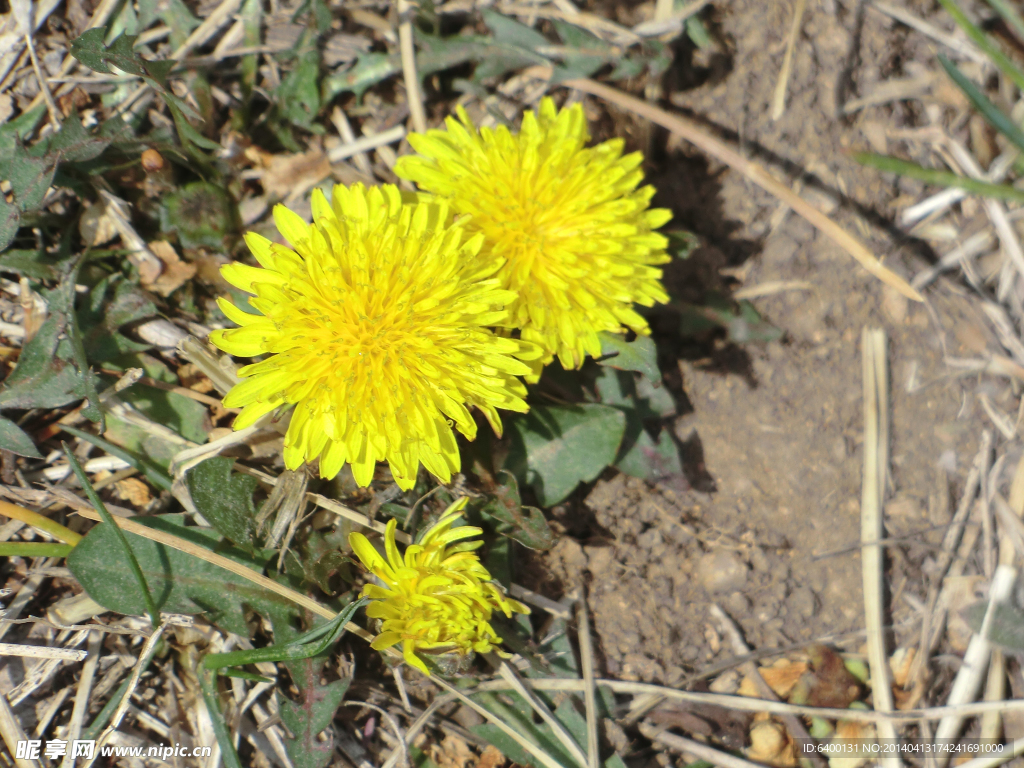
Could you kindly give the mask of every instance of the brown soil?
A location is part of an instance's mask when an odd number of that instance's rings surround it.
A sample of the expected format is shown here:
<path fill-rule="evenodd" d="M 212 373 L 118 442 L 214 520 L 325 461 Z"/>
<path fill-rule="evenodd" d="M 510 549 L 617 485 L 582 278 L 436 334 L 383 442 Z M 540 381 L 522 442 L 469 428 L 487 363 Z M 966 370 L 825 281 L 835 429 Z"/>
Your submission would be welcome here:
<path fill-rule="evenodd" d="M 543 559 L 550 591 L 588 574 L 587 590 L 607 674 L 677 684 L 691 671 L 735 655 L 707 611 L 716 602 L 734 619 L 756 651 L 832 636 L 856 649 L 863 641 L 860 539 L 862 411 L 860 333 L 865 326 L 882 327 L 890 340 L 892 456 L 886 523 L 889 537 L 917 534 L 887 549 L 892 620 L 899 644 L 916 643 L 919 628 L 911 601 L 926 597 L 925 569 L 978 447 L 981 430 L 991 427 L 975 395 L 984 391 L 1012 420 L 1016 408 L 1008 382 L 957 377 L 942 357 L 975 357 L 996 345 L 970 298 L 951 282 L 931 287 L 928 307 L 909 302 L 868 275 L 847 254 L 744 178 L 670 142 L 649 175 L 659 189 L 659 203 L 674 208 L 678 223 L 701 235 L 703 246 L 687 260 L 671 265 L 666 279 L 677 298 L 699 304 L 707 293 L 780 281 L 808 281 L 812 290 L 786 290 L 752 301 L 760 314 L 786 333 L 781 341 L 737 347 L 718 337 L 679 350 L 678 368 L 663 361 L 666 386 L 681 389 L 693 410 L 676 423 L 677 435 L 693 448 L 689 480 L 704 492 L 657 486 L 609 473 L 576 501 L 592 520 Z M 666 100 L 741 143 L 744 152 L 803 186 L 803 192 L 906 275 L 924 266 L 924 247 L 905 240 L 888 224 L 897 195 L 918 190 L 913 184 L 892 182 L 850 160 L 847 150 L 867 147 L 866 133 L 876 121 L 894 127 L 916 124 L 906 105 L 867 109 L 848 119 L 836 117 L 841 105 L 878 79 L 902 76 L 901 61 L 930 60 L 921 40 L 857 3 L 811 2 L 796 51 L 786 114 L 773 123 L 770 104 L 792 14 L 789 4 L 734 0 L 716 16 L 715 33 L 725 46 L 715 54 L 687 53 Z M 624 129 L 642 143 L 645 131 L 633 124 Z"/>

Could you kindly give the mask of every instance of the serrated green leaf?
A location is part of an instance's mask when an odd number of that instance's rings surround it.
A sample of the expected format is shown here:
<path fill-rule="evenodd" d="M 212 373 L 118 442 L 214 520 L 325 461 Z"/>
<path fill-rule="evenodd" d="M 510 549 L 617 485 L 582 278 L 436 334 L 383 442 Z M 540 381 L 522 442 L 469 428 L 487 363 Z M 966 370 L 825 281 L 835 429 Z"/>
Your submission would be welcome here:
<path fill-rule="evenodd" d="M 602 347 L 602 357 L 597 363 L 621 370 L 634 371 L 641 373 L 653 382 L 661 382 L 661 373 L 657 363 L 657 349 L 652 339 L 648 336 L 638 336 L 633 342 L 626 342 L 624 335 L 601 332 L 599 336 Z"/>
<path fill-rule="evenodd" d="M 493 33 L 496 41 L 513 45 L 528 49 L 533 49 L 550 45 L 549 41 L 539 32 L 505 15 L 489 9 L 485 8 L 480 11 L 484 22 Z"/>
<path fill-rule="evenodd" d="M 254 610 L 283 624 L 293 621 L 299 616 L 299 610 L 291 601 L 244 578 L 205 561 L 137 535 L 125 532 L 126 536 L 149 586 L 157 606 L 161 611 L 191 614 L 204 613 L 221 629 L 248 637 L 250 633 L 245 617 L 245 610 Z M 114 534 L 106 524 L 100 524 L 89 531 L 68 558 L 67 565 L 92 599 L 111 610 L 130 615 L 141 615 L 145 609 L 141 596 L 134 587 L 134 578 L 125 563 L 115 561 L 110 555 L 116 546 Z M 134 518 L 139 522 L 169 532 L 210 549 L 216 548 L 220 537 L 207 530 L 186 527 L 181 514 Z M 252 561 L 247 564 L 257 571 L 262 570 L 262 563 Z M 236 555 L 231 558 L 245 562 Z M 230 555 L 218 549 L 219 554 Z"/>
<path fill-rule="evenodd" d="M 548 549 L 554 544 L 555 538 L 542 512 L 534 507 L 522 506 L 517 483 L 513 474 L 501 469 L 497 474 L 497 487 L 490 493 L 491 499 L 480 508 L 481 512 L 494 518 L 507 525 L 508 529 L 498 531 L 531 549 L 540 550 Z"/>
<path fill-rule="evenodd" d="M 257 511 L 253 502 L 253 494 L 258 484 L 257 478 L 232 472 L 234 460 L 216 456 L 202 462 L 187 472 L 186 479 L 192 499 L 201 515 L 223 535 L 238 546 L 250 548 L 255 544 L 255 519 Z"/>
<path fill-rule="evenodd" d="M 321 742 L 318 737 L 332 721 L 351 683 L 351 677 L 340 679 L 325 686 L 319 686 L 319 679 L 308 678 L 297 682 L 301 696 L 297 701 L 284 700 L 279 703 L 279 712 L 282 722 L 295 737 L 285 740 L 286 748 L 295 768 L 322 768 L 330 762 L 334 747 L 332 736 Z"/>
<path fill-rule="evenodd" d="M 587 77 L 595 72 L 615 57 L 614 51 L 609 45 L 586 30 L 569 23 L 555 19 L 551 21 L 567 49 L 560 54 L 563 63 L 553 67 L 551 82 L 555 83 L 578 77 Z"/>
<path fill-rule="evenodd" d="M 10 451 L 19 455 L 34 458 L 42 458 L 30 437 L 12 421 L 6 418 L 0 417 L 0 448 Z"/>
<path fill-rule="evenodd" d="M 98 27 L 87 30 L 71 43 L 71 55 L 96 72 L 112 75 L 111 64 L 126 73 L 142 76 L 148 75 L 144 60 L 132 49 L 138 36 L 121 34 L 107 47 L 104 43 L 107 32 L 107 27 Z"/>
<path fill-rule="evenodd" d="M 358 99 L 369 88 L 401 71 L 400 59 L 398 55 L 378 52 L 369 52 L 359 56 L 351 67 L 343 72 L 324 79 L 322 86 L 322 100 L 326 103 L 338 95 L 347 91 L 352 91 Z"/>
<path fill-rule="evenodd" d="M 571 406 L 534 406 L 528 414 L 515 416 L 509 423 L 509 433 L 512 443 L 506 463 L 506 468 L 533 488 L 542 506 L 549 507 L 565 499 L 580 482 L 588 482 L 596 478 L 603 469 L 614 461 L 625 430 L 625 416 L 620 410 L 600 404 L 583 404 Z"/>

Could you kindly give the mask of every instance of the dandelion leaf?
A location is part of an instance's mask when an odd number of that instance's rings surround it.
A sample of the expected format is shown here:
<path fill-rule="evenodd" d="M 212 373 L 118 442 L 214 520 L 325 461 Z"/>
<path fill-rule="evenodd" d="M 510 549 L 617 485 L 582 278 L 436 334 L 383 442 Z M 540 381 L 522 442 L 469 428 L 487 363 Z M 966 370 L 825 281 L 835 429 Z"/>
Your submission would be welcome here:
<path fill-rule="evenodd" d="M 508 423 L 511 445 L 505 468 L 532 487 L 542 506 L 549 507 L 565 499 L 580 482 L 588 482 L 596 478 L 601 471 L 615 460 L 625 429 L 625 416 L 620 410 L 601 404 L 590 403 L 570 406 L 536 406 L 527 414 L 517 416 Z"/>
<path fill-rule="evenodd" d="M 7 450 L 19 455 L 34 458 L 42 458 L 30 437 L 18 426 L 11 420 L 0 417 L 0 448 Z"/>
<path fill-rule="evenodd" d="M 481 512 L 494 518 L 502 524 L 498 529 L 499 532 L 519 542 L 530 549 L 545 550 L 554 544 L 554 536 L 542 512 L 536 508 L 522 505 L 515 476 L 509 472 L 502 470 L 497 473 L 497 485 L 488 502 L 481 508 Z"/>
<path fill-rule="evenodd" d="M 202 462 L 187 472 L 186 479 L 191 497 L 199 513 L 225 537 L 238 546 L 249 549 L 255 545 L 255 519 L 257 511 L 253 502 L 253 494 L 258 484 L 257 478 L 233 472 L 234 460 L 216 456 Z"/>
<path fill-rule="evenodd" d="M 636 371 L 641 373 L 653 382 L 661 382 L 661 373 L 657 363 L 657 349 L 652 339 L 648 336 L 638 336 L 633 342 L 627 342 L 623 335 L 603 332 L 599 334 L 602 347 L 602 358 L 598 360 L 600 364 L 627 371 Z"/>
<path fill-rule="evenodd" d="M 269 617 L 275 626 L 285 626 L 299 618 L 300 611 L 290 600 L 255 584 L 243 577 L 188 554 L 132 533 L 124 532 L 138 561 L 157 606 L 161 611 L 189 614 L 203 613 L 221 629 L 247 637 L 251 634 L 245 618 L 246 610 L 252 610 Z M 119 549 L 114 533 L 107 524 L 100 524 L 89 531 L 68 557 L 67 565 L 91 598 L 108 609 L 129 615 L 142 615 L 146 611 L 143 599 L 126 559 L 110 555 Z M 261 552 L 257 559 L 237 549 L 223 546 L 220 534 L 213 530 L 185 526 L 185 515 L 162 515 L 151 517 L 137 517 L 137 521 L 152 528 L 165 531 L 241 563 L 261 573 L 269 554 Z"/>

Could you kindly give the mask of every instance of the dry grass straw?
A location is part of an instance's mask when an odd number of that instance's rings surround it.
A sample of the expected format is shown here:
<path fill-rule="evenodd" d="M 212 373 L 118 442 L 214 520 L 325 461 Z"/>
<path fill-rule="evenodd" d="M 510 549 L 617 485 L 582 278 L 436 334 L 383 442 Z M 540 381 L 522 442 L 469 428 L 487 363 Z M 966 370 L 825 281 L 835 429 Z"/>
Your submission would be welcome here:
<path fill-rule="evenodd" d="M 15 717 L 5 696 L 0 695 L 0 734 L 11 756 L 15 756 L 17 752 L 17 745 L 19 741 L 27 741 L 28 737 Z M 17 768 L 40 768 L 39 761 L 13 757 L 14 763 Z"/>
<path fill-rule="evenodd" d="M 873 703 L 876 711 L 888 713 L 894 709 L 890 670 L 884 635 L 884 552 L 878 542 L 885 536 L 882 514 L 888 468 L 889 422 L 888 409 L 888 384 L 886 342 L 884 330 L 864 328 L 862 336 L 863 389 L 865 421 L 864 432 L 864 463 L 861 508 L 862 569 L 866 628 Z M 898 736 L 893 722 L 883 721 L 878 724 L 879 736 L 893 742 Z M 899 768 L 901 761 L 898 755 L 891 753 L 882 757 L 881 764 L 889 768 Z"/>
<path fill-rule="evenodd" d="M 775 121 L 781 118 L 785 111 L 786 94 L 789 80 L 791 75 L 794 52 L 799 35 L 806 6 L 806 0 L 796 0 L 793 13 L 793 20 L 789 32 L 783 62 L 773 96 L 771 117 Z"/>
<path fill-rule="evenodd" d="M 651 121 L 684 138 L 712 157 L 735 170 L 766 191 L 777 197 L 847 252 L 868 272 L 903 295 L 916 301 L 923 301 L 922 295 L 903 278 L 883 265 L 879 259 L 858 239 L 770 174 L 760 165 L 744 157 L 728 144 L 713 136 L 689 119 L 674 114 L 604 84 L 588 79 L 574 79 L 564 82 L 565 86 L 588 93 Z"/>
<path fill-rule="evenodd" d="M 580 598 L 577 603 L 578 636 L 580 651 L 580 662 L 584 684 L 584 699 L 587 728 L 587 768 L 600 768 L 599 738 L 597 714 L 597 695 L 594 671 L 594 657 L 589 614 L 582 585 L 579 589 Z"/>

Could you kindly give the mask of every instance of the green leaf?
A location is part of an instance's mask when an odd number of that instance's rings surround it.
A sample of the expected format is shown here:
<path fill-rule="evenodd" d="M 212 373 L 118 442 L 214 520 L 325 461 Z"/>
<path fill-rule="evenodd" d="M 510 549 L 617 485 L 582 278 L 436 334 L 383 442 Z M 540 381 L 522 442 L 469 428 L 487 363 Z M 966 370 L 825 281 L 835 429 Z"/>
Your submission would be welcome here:
<path fill-rule="evenodd" d="M 97 511 L 105 524 L 113 532 L 117 547 L 135 580 L 135 585 L 141 595 L 154 631 L 160 625 L 160 616 L 146 579 L 122 529 L 115 524 L 112 516 L 96 492 L 76 457 L 66 443 L 61 443 L 65 454 L 77 479 L 83 488 L 89 501 Z"/>
<path fill-rule="evenodd" d="M 282 700 L 279 705 L 279 712 L 282 722 L 295 737 L 285 740 L 286 748 L 295 768 L 323 768 L 331 759 L 334 749 L 333 734 L 321 742 L 318 737 L 331 723 L 352 681 L 352 676 L 340 679 L 323 686 L 319 685 L 319 678 L 314 678 L 311 673 L 306 678 L 295 681 L 300 690 L 300 697 L 296 700 Z"/>
<path fill-rule="evenodd" d="M 12 249 L 0 256 L 0 270 L 15 272 L 37 280 L 52 280 L 57 278 L 59 273 L 55 268 L 56 262 L 45 250 L 27 249 Z M 2 217 L 3 206 L 6 205 L 0 196 L 0 217 Z"/>
<path fill-rule="evenodd" d="M 547 550 L 554 544 L 554 536 L 542 512 L 536 508 L 522 506 L 515 476 L 502 469 L 497 474 L 497 487 L 492 491 L 490 500 L 479 510 L 509 526 L 507 530 L 498 529 L 500 532 L 534 550 Z"/>
<path fill-rule="evenodd" d="M 359 98 L 369 88 L 401 71 L 400 57 L 396 54 L 390 54 L 378 52 L 369 52 L 359 56 L 353 66 L 341 73 L 325 78 L 322 85 L 322 99 L 325 103 L 330 101 L 337 95 L 350 90 Z"/>
<path fill-rule="evenodd" d="M 533 487 L 542 506 L 549 507 L 565 499 L 580 482 L 588 482 L 596 478 L 601 471 L 615 460 L 625 430 L 625 415 L 619 410 L 599 403 L 569 406 L 534 406 L 528 414 L 518 415 L 510 421 L 509 432 L 512 442 L 505 468 Z"/>
<path fill-rule="evenodd" d="M 960 188 L 981 196 L 1024 202 L 1024 191 L 1009 185 L 996 184 L 961 176 L 951 172 L 927 168 L 916 163 L 893 157 L 861 152 L 854 154 L 854 159 L 861 164 L 883 171 L 894 173 L 916 179 L 939 186 Z"/>
<path fill-rule="evenodd" d="M 990 641 L 1014 653 L 1024 652 L 1024 610 L 1010 604 L 1000 604 L 994 606 L 988 636 Z M 962 611 L 965 620 L 975 633 L 980 633 L 988 605 L 986 601 L 968 607 Z"/>
<path fill-rule="evenodd" d="M 940 53 L 938 57 L 940 63 L 946 72 L 990 124 L 1003 134 L 1019 149 L 1024 151 L 1024 132 L 1006 115 L 995 106 L 970 79 L 965 76 L 950 60 Z"/>
<path fill-rule="evenodd" d="M 532 28 L 496 11 L 485 8 L 480 11 L 484 22 L 494 34 L 495 40 L 528 49 L 533 49 L 551 44 L 543 35 Z"/>
<path fill-rule="evenodd" d="M 638 336 L 633 342 L 626 342 L 624 335 L 601 332 L 599 336 L 602 346 L 602 357 L 597 363 L 621 370 L 634 371 L 641 373 L 653 382 L 661 382 L 661 372 L 657 364 L 657 349 L 652 339 L 648 336 Z"/>
<path fill-rule="evenodd" d="M 32 157 L 19 145 L 9 157 L 0 160 L 0 180 L 9 180 L 14 198 L 13 203 L 23 212 L 37 209 L 41 203 L 47 190 L 51 186 L 58 162 L 51 158 Z"/>
<path fill-rule="evenodd" d="M 314 33 L 307 30 L 297 45 L 299 53 L 295 66 L 282 81 L 277 91 L 278 102 L 282 115 L 296 126 L 308 129 L 313 123 L 320 109 L 320 92 L 318 84 L 320 57 Z"/>
<path fill-rule="evenodd" d="M 4 196 L 0 193 L 0 251 L 8 247 L 16 237 L 20 223 L 20 212 L 16 205 L 7 202 Z"/>
<path fill-rule="evenodd" d="M 564 63 L 553 67 L 551 82 L 556 83 L 579 77 L 588 77 L 610 61 L 617 58 L 611 46 L 584 29 L 560 20 L 551 20 L 567 49 L 560 54 Z"/>
<path fill-rule="evenodd" d="M 132 49 L 138 36 L 120 34 L 108 48 L 104 43 L 107 32 L 107 27 L 97 27 L 88 30 L 71 43 L 71 54 L 82 63 L 95 71 L 106 74 L 112 74 L 111 64 L 126 73 L 142 76 L 149 75 L 143 59 Z"/>
<path fill-rule="evenodd" d="M 223 535 L 238 546 L 250 548 L 255 545 L 255 519 L 257 511 L 253 502 L 253 494 L 258 485 L 257 478 L 233 472 L 234 460 L 216 456 L 203 461 L 187 472 L 186 479 L 192 499 L 201 515 Z"/>
<path fill-rule="evenodd" d="M 19 455 L 34 458 L 42 458 L 30 437 L 12 421 L 6 418 L 0 417 L 0 448 L 10 451 Z"/>
<path fill-rule="evenodd" d="M 21 409 L 61 407 L 81 398 L 78 373 L 72 361 L 71 343 L 64 335 L 66 328 L 66 317 L 59 314 L 51 314 L 32 340 L 23 348 L 17 367 L 7 378 L 0 392 L 0 407 Z"/>
<path fill-rule="evenodd" d="M 85 129 L 77 115 L 73 114 L 62 122 L 60 130 L 47 136 L 31 148 L 29 154 L 38 157 L 52 157 L 64 162 L 83 162 L 95 159 L 110 145 L 110 140 L 90 133 Z"/>
<path fill-rule="evenodd" d="M 275 620 L 275 626 L 286 625 L 298 617 L 299 609 L 287 598 L 265 589 L 244 578 L 205 561 L 137 535 L 124 532 L 152 592 L 157 607 L 163 611 L 190 614 L 204 613 L 220 628 L 247 637 L 251 634 L 245 618 L 245 610 L 254 610 Z M 102 523 L 91 530 L 69 556 L 67 565 L 91 598 L 110 610 L 130 615 L 141 615 L 145 609 L 141 598 L 133 587 L 134 579 L 125 563 L 112 558 L 110 554 L 117 546 L 111 526 Z M 185 527 L 181 514 L 134 518 L 139 522 L 169 532 L 212 550 L 220 537 L 212 538 L 209 530 Z M 249 567 L 261 572 L 262 563 L 250 561 Z"/>
<path fill-rule="evenodd" d="M 653 439 L 633 412 L 628 412 L 626 434 L 614 467 L 626 474 L 648 480 L 655 481 L 683 474 L 683 467 L 678 447 L 668 428 L 661 428 L 657 440 Z"/>
<path fill-rule="evenodd" d="M 192 182 L 166 198 L 161 209 L 161 227 L 168 232 L 175 232 L 185 248 L 196 248 L 204 246 L 217 249 L 224 249 L 227 239 L 236 231 L 236 210 L 232 200 L 224 189 L 206 182 Z"/>

